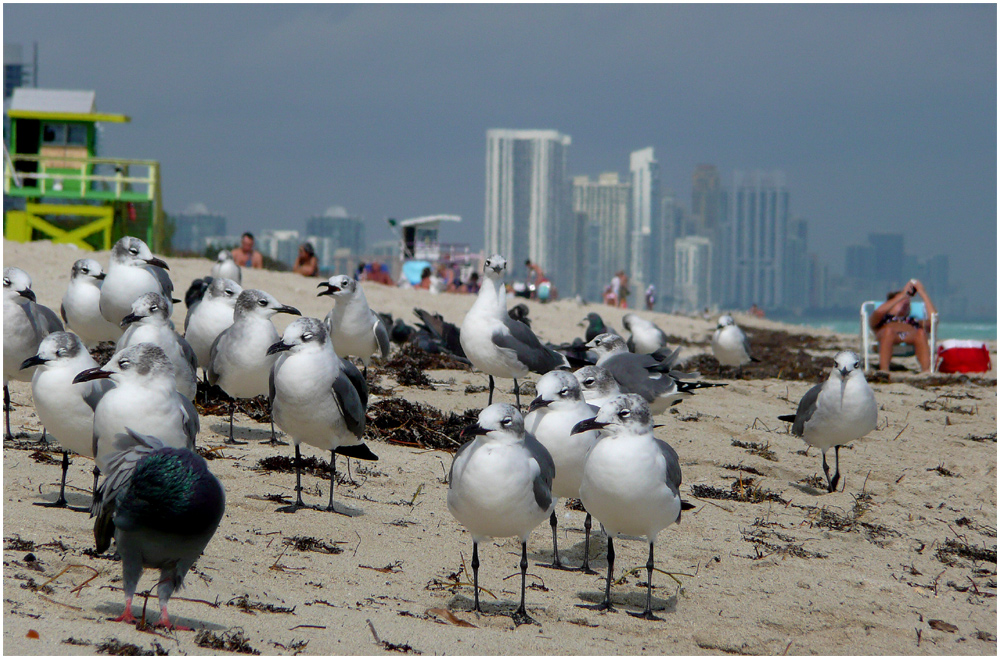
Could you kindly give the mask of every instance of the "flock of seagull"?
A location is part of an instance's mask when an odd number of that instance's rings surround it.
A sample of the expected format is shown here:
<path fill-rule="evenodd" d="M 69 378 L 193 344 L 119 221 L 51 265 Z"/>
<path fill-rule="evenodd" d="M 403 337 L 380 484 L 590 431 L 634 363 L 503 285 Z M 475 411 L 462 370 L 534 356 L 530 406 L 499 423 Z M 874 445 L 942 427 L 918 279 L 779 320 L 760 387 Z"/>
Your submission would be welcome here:
<path fill-rule="evenodd" d="M 388 357 L 391 339 L 418 341 L 419 333 L 370 309 L 360 282 L 339 274 L 318 285 L 335 303 L 326 319 L 298 317 L 279 335 L 270 318 L 279 313 L 302 315 L 264 291 L 240 288 L 240 267 L 223 251 L 209 276 L 195 281 L 184 296 L 187 309 L 182 337 L 169 320 L 176 300 L 166 266 L 139 238 L 124 237 L 113 248 L 107 273 L 94 259 L 77 260 L 58 315 L 36 301 L 28 274 L 15 267 L 4 268 L 4 393 L 6 434 L 10 437 L 8 380 L 30 381 L 34 408 L 44 428 L 64 449 L 59 499 L 38 505 L 67 507 L 65 488 L 70 452 L 95 461 L 91 514 L 98 551 L 108 550 L 112 537 L 122 561 L 126 606 L 118 620 L 132 622 L 131 602 L 144 567 L 158 569 L 159 626 L 172 627 L 166 603 L 217 530 L 225 509 L 225 490 L 194 449 L 200 426 L 194 400 L 200 375 L 235 400 L 266 395 L 271 407 L 271 442 L 279 445 L 274 426 L 285 432 L 295 446 L 296 500 L 282 512 L 302 509 L 301 443 L 330 451 L 330 491 L 326 511 L 347 513 L 334 502 L 336 455 L 377 461 L 364 439 L 369 392 L 367 372 L 373 356 Z M 655 538 L 692 506 L 681 499 L 681 466 L 676 450 L 654 435 L 654 418 L 698 390 L 726 385 L 699 381 L 699 374 L 680 370 L 679 348 L 670 351 L 664 331 L 632 312 L 624 317 L 627 341 L 591 312 L 586 319 L 586 340 L 558 346 L 539 341 L 521 309 L 521 320 L 508 309 L 504 281 L 507 260 L 496 254 L 485 260 L 481 290 L 459 329 L 417 309 L 426 329 L 438 337 L 434 348 L 455 353 L 489 378 L 489 404 L 464 432 L 448 476 L 447 508 L 473 538 L 474 611 L 479 612 L 479 545 L 488 538 L 517 537 L 522 546 L 520 604 L 512 615 L 517 624 L 532 622 L 524 604 L 529 533 L 548 518 L 554 542 L 551 567 L 589 572 L 589 546 L 593 518 L 607 534 L 607 579 L 603 602 L 591 608 L 610 612 L 616 536 L 643 537 L 648 544 L 646 605 L 637 616 L 654 621 L 651 596 Z M 779 418 L 791 422 L 792 433 L 820 450 L 830 493 L 839 482 L 839 447 L 867 434 L 876 426 L 877 404 L 854 352 L 839 352 L 828 379 L 807 391 L 794 414 Z M 568 568 L 559 558 L 555 506 L 559 498 L 579 498 L 586 512 L 584 560 L 580 568 Z M 729 315 L 721 317 L 712 340 L 712 351 L 721 366 L 739 369 L 754 360 L 747 337 Z M 515 404 L 493 403 L 496 378 L 514 380 Z M 537 373 L 536 396 L 522 413 L 518 380 Z M 115 341 L 115 354 L 100 367 L 88 350 L 103 341 Z M 825 455 L 833 447 L 837 462 L 832 477 Z M 242 444 L 234 438 L 231 407 L 228 444 Z"/>

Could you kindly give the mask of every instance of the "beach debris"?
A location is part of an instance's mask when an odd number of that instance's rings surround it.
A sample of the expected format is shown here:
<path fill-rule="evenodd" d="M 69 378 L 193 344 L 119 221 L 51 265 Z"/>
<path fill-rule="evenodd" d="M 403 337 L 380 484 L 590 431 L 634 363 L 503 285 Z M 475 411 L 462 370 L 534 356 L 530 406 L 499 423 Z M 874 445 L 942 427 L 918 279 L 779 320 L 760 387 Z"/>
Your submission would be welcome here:
<path fill-rule="evenodd" d="M 823 379 L 834 362 L 831 356 L 815 356 L 809 352 L 836 350 L 839 346 L 836 338 L 821 337 L 804 334 L 794 334 L 781 330 L 747 329 L 746 332 L 753 345 L 754 356 L 761 361 L 745 367 L 741 377 L 733 378 L 730 373 L 723 379 L 759 379 L 772 378 L 796 381 L 813 381 Z M 685 361 L 685 370 L 700 371 L 702 379 L 720 379 L 718 362 L 711 354 L 702 354 Z"/>
<path fill-rule="evenodd" d="M 435 617 L 446 623 L 461 627 L 477 628 L 477 626 L 455 615 L 454 613 L 447 609 L 441 608 L 431 608 L 424 611 L 427 615 Z"/>
<path fill-rule="evenodd" d="M 250 600 L 247 593 L 229 600 L 226 605 L 236 608 L 245 613 L 254 614 L 258 611 L 269 613 L 294 614 L 295 606 L 288 608 L 267 603 Z"/>
<path fill-rule="evenodd" d="M 936 554 L 938 560 L 950 566 L 956 566 L 959 558 L 974 561 L 972 562 L 983 561 L 997 563 L 997 549 L 995 545 L 992 549 L 982 547 L 978 547 L 956 539 L 945 539 L 944 544 L 937 549 Z"/>
<path fill-rule="evenodd" d="M 778 458 L 774 451 L 769 448 L 769 442 L 763 444 L 756 442 L 746 442 L 733 438 L 730 445 L 746 450 L 750 453 L 758 456 L 768 461 L 777 462 Z"/>
<path fill-rule="evenodd" d="M 259 655 L 259 651 L 251 647 L 242 628 L 236 627 L 220 634 L 216 634 L 206 629 L 200 630 L 196 635 L 194 640 L 197 646 L 215 650 L 223 650 L 242 654 Z"/>
<path fill-rule="evenodd" d="M 933 629 L 950 633 L 955 633 L 959 630 L 956 625 L 937 619 L 928 619 L 928 625 Z"/>
<path fill-rule="evenodd" d="M 476 422 L 478 414 L 476 410 L 467 410 L 460 414 L 452 412 L 445 414 L 432 406 L 420 403 L 414 403 L 402 398 L 392 397 L 372 403 L 367 410 L 368 420 L 366 431 L 367 438 L 393 444 L 454 452 L 465 442 L 460 437 L 461 430 Z"/>
<path fill-rule="evenodd" d="M 298 551 L 307 551 L 330 554 L 341 554 L 345 550 L 335 545 L 343 542 L 335 542 L 333 545 L 311 537 L 299 536 L 294 536 L 283 540 L 284 544 L 293 548 Z"/>
<path fill-rule="evenodd" d="M 96 652 L 100 654 L 104 654 L 116 656 L 165 656 L 169 653 L 157 642 L 153 642 L 151 649 L 144 649 L 135 644 L 123 642 L 115 638 L 108 638 L 96 646 Z"/>

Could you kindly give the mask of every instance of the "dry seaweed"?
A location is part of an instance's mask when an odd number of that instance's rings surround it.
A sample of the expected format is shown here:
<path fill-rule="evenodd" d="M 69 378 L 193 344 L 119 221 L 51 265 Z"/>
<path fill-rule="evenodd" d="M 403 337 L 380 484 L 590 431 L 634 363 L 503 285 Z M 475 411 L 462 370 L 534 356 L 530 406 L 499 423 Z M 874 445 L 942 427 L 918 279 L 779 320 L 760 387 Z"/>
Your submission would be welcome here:
<path fill-rule="evenodd" d="M 249 600 L 249 596 L 246 594 L 230 599 L 226 604 L 247 613 L 261 612 L 272 613 L 294 614 L 295 607 L 282 607 L 271 604 Z"/>
<path fill-rule="evenodd" d="M 299 551 L 308 551 L 320 553 L 335 554 L 343 553 L 344 550 L 338 546 L 329 544 L 315 538 L 300 536 L 295 536 L 284 539 L 283 543 Z"/>
<path fill-rule="evenodd" d="M 754 544 L 756 552 L 754 559 L 758 560 L 772 554 L 777 554 L 783 557 L 790 556 L 807 559 L 812 558 L 827 558 L 825 554 L 808 550 L 793 537 L 773 530 L 766 529 L 761 527 L 741 531 L 743 541 Z M 784 544 L 777 544 L 775 540 Z M 768 550 L 766 554 L 763 550 Z"/>
<path fill-rule="evenodd" d="M 722 488 L 700 484 L 692 485 L 691 490 L 693 496 L 704 499 L 729 500 L 740 502 L 759 503 L 770 501 L 783 504 L 788 503 L 785 499 L 775 492 L 755 484 L 755 479 L 741 476 L 733 481 L 729 490 Z"/>
<path fill-rule="evenodd" d="M 944 545 L 939 547 L 936 552 L 936 557 L 942 562 L 948 565 L 955 565 L 955 558 L 961 558 L 973 561 L 984 561 L 997 563 L 997 548 L 990 549 L 982 547 L 977 547 L 961 541 L 952 539 L 946 539 Z"/>
<path fill-rule="evenodd" d="M 461 414 L 450 412 L 446 415 L 434 407 L 424 404 L 411 402 L 405 399 L 393 397 L 377 401 L 369 406 L 368 411 L 367 436 L 371 439 L 396 444 L 431 449 L 438 449 L 452 452 L 458 449 L 464 442 L 460 435 L 462 430 L 476 421 L 478 414 L 475 410 L 468 410 Z"/>
<path fill-rule="evenodd" d="M 981 377 L 971 377 L 965 374 L 938 374 L 907 381 L 910 385 L 920 389 L 931 389 L 945 386 L 968 385 L 993 388 L 995 389 L 997 385 L 997 379 L 993 378 L 989 379 Z"/>
<path fill-rule="evenodd" d="M 778 462 L 777 456 L 769 447 L 769 443 L 762 444 L 757 442 L 746 442 L 733 438 L 731 442 L 732 446 L 745 449 L 752 454 L 757 455 L 769 461 Z"/>
<path fill-rule="evenodd" d="M 755 379 L 772 378 L 794 381 L 817 381 L 825 379 L 834 363 L 832 357 L 811 355 L 805 351 L 830 350 L 838 347 L 836 339 L 800 334 L 794 334 L 780 330 L 755 329 L 747 331 L 755 357 L 761 361 L 743 367 L 742 379 Z M 699 370 L 703 379 L 733 379 L 737 376 L 731 368 L 721 369 L 717 360 L 711 355 L 703 354 L 692 358 L 685 363 L 686 370 Z"/>
<path fill-rule="evenodd" d="M 118 656 L 165 656 L 169 653 L 158 643 L 154 641 L 152 649 L 146 650 L 135 644 L 122 642 L 114 638 L 108 638 L 96 646 L 96 653 Z"/>
<path fill-rule="evenodd" d="M 101 342 L 90 351 L 90 354 L 101 368 L 108 363 L 117 350 L 114 342 Z"/>
<path fill-rule="evenodd" d="M 4 538 L 4 550 L 23 551 L 31 551 L 35 550 L 36 546 L 34 542 L 29 540 L 23 540 L 19 535 L 15 534 L 12 537 Z"/>
<path fill-rule="evenodd" d="M 295 457 L 280 455 L 275 455 L 259 459 L 254 469 L 258 471 L 272 471 L 282 473 L 295 473 Z M 300 457 L 300 469 L 304 473 L 321 478 L 328 479 L 330 472 L 330 463 L 316 456 Z M 338 482 L 345 477 L 338 473 Z"/>
<path fill-rule="evenodd" d="M 195 642 L 198 646 L 214 650 L 223 650 L 231 652 L 254 655 L 260 655 L 259 651 L 251 647 L 242 629 L 240 628 L 235 628 L 218 635 L 206 629 L 199 631 L 195 637 Z"/>
<path fill-rule="evenodd" d="M 229 417 L 231 404 L 235 404 L 235 410 L 260 423 L 270 422 L 270 408 L 267 398 L 263 395 L 250 399 L 234 399 L 229 396 L 217 385 L 206 386 L 204 382 L 199 379 L 197 387 L 197 394 L 194 401 L 197 410 L 200 415 L 207 415 Z"/>

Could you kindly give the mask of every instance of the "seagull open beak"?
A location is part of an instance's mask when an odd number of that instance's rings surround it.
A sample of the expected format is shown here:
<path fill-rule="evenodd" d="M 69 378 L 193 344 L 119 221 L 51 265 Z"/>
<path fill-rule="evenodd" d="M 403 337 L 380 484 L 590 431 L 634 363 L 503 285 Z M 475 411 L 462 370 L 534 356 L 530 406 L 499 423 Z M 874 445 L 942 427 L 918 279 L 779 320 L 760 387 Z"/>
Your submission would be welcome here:
<path fill-rule="evenodd" d="M 273 355 L 291 349 L 292 346 L 283 342 L 284 341 L 278 341 L 270 346 L 267 351 L 266 355 Z"/>
<path fill-rule="evenodd" d="M 488 434 L 489 431 L 485 429 L 477 423 L 471 425 L 467 427 L 461 432 L 460 436 L 463 438 L 470 437 L 468 438 L 473 438 L 477 436 L 484 435 Z"/>
<path fill-rule="evenodd" d="M 586 419 L 577 423 L 571 430 L 571 434 L 578 434 L 592 430 L 600 430 L 606 427 L 609 424 L 602 422 L 598 422 L 596 418 Z"/>
<path fill-rule="evenodd" d="M 106 277 L 106 273 L 102 272 L 99 274 L 94 276 L 95 279 L 100 280 L 104 280 Z"/>
<path fill-rule="evenodd" d="M 72 383 L 75 384 L 98 379 L 106 379 L 111 377 L 112 373 L 108 371 L 104 371 L 99 367 L 88 369 L 77 374 Z"/>
<path fill-rule="evenodd" d="M 133 313 L 130 313 L 123 318 L 119 326 L 124 329 L 129 325 L 142 319 L 144 317 Z"/>
<path fill-rule="evenodd" d="M 19 370 L 21 370 L 46 363 L 48 360 L 39 356 L 40 355 L 35 355 L 24 360 L 20 365 Z"/>
<path fill-rule="evenodd" d="M 532 400 L 528 408 L 529 413 L 538 409 L 546 407 L 550 405 L 552 401 L 543 398 L 540 396 Z"/>
<path fill-rule="evenodd" d="M 292 315 L 300 316 L 302 315 L 300 311 L 294 307 L 284 305 L 276 308 L 276 313 L 286 313 Z"/>
<path fill-rule="evenodd" d="M 341 290 L 338 286 L 333 285 L 327 282 L 322 282 L 317 285 L 317 288 L 326 287 L 326 290 L 317 294 L 317 296 L 333 295 Z"/>
<path fill-rule="evenodd" d="M 25 289 L 17 292 L 19 295 L 33 302 L 36 302 L 36 296 L 34 292 L 29 288 Z"/>
<path fill-rule="evenodd" d="M 152 257 L 145 260 L 147 264 L 159 267 L 164 269 L 169 270 L 168 264 L 163 260 L 156 257 Z"/>

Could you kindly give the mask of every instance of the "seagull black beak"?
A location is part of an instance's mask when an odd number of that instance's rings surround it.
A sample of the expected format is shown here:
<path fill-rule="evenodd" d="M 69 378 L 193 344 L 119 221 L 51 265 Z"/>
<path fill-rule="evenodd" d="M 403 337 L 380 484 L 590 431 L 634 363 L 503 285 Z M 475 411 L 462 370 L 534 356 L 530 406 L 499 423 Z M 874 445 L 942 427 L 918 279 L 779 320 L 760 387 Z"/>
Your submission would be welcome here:
<path fill-rule="evenodd" d="M 33 302 L 36 302 L 36 296 L 34 292 L 29 288 L 25 289 L 17 292 L 19 295 Z"/>
<path fill-rule="evenodd" d="M 292 346 L 283 342 L 284 341 L 278 341 L 270 346 L 267 351 L 266 355 L 273 355 L 291 349 Z"/>
<path fill-rule="evenodd" d="M 301 312 L 297 309 L 290 306 L 284 305 L 276 309 L 276 313 L 288 313 L 286 314 L 301 316 Z"/>
<path fill-rule="evenodd" d="M 35 355 L 24 360 L 20 365 L 19 370 L 21 370 L 46 363 L 48 360 L 37 355 Z"/>
<path fill-rule="evenodd" d="M 317 288 L 326 287 L 326 290 L 317 294 L 317 296 L 321 296 L 332 295 L 341 290 L 339 287 L 333 285 L 326 282 L 322 282 L 317 285 Z"/>
<path fill-rule="evenodd" d="M 131 313 L 124 317 L 120 323 L 120 328 L 125 328 L 129 325 L 142 319 L 144 317 Z"/>
<path fill-rule="evenodd" d="M 586 419 L 577 423 L 571 430 L 571 434 L 578 434 L 592 430 L 600 430 L 606 427 L 609 424 L 602 422 L 598 422 L 596 418 Z"/>
<path fill-rule="evenodd" d="M 472 438 L 482 435 L 486 435 L 489 431 L 485 429 L 477 423 L 471 425 L 467 427 L 462 431 L 460 436 L 463 438 L 467 437 Z"/>
<path fill-rule="evenodd" d="M 168 264 L 164 261 L 156 257 L 150 257 L 152 258 L 146 259 L 146 263 L 150 265 L 156 266 L 164 269 L 169 270 Z"/>
<path fill-rule="evenodd" d="M 550 405 L 552 401 L 543 398 L 540 396 L 532 400 L 529 405 L 528 410 L 529 413 L 538 409 L 546 407 Z"/>
<path fill-rule="evenodd" d="M 88 369 L 77 374 L 72 383 L 75 384 L 98 379 L 106 379 L 111 377 L 111 372 L 103 370 L 99 367 Z"/>
<path fill-rule="evenodd" d="M 96 280 L 104 280 L 106 277 L 106 273 L 103 272 L 99 274 L 94 276 Z"/>

